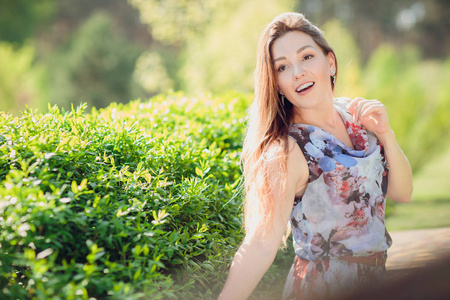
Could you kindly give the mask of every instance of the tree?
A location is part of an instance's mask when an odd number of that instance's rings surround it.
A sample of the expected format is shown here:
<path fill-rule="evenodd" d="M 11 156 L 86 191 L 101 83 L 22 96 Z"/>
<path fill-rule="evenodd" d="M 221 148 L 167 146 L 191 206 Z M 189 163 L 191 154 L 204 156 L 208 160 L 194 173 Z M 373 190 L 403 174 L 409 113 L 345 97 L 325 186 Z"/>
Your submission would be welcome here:
<path fill-rule="evenodd" d="M 161 46 L 154 46 L 153 51 L 160 53 L 163 58 L 167 72 L 174 81 L 174 87 L 192 92 L 203 91 L 221 92 L 232 89 L 248 92 L 253 91 L 253 71 L 255 66 L 257 41 L 259 36 L 267 23 L 280 13 L 292 10 L 295 5 L 294 1 L 288 0 L 279 1 L 255 0 L 241 2 L 237 0 L 225 1 L 204 0 L 190 1 L 155 1 L 129 0 L 131 4 L 139 9 L 142 21 L 148 24 L 152 36 L 160 42 Z M 170 64 L 175 60 L 177 64 Z"/>
<path fill-rule="evenodd" d="M 367 61 L 374 50 L 383 43 L 388 42 L 399 47 L 405 44 L 414 44 L 419 47 L 425 58 L 445 58 L 450 51 L 450 39 L 444 39 L 449 26 L 448 16 L 450 12 L 450 2 L 446 0 L 429 0 L 425 1 L 409 0 L 399 0 L 395 1 L 385 0 L 371 1 L 349 0 L 301 0 L 300 5 L 300 10 L 308 18 L 320 26 L 332 19 L 337 18 L 349 29 L 361 48 L 363 62 Z"/>
<path fill-rule="evenodd" d="M 28 39 L 32 38 L 37 31 L 43 26 L 48 24 L 56 12 L 56 0 L 28 1 L 30 0 L 3 0 L 0 4 L 0 40 L 6 41 L 16 45 L 20 46 Z"/>
<path fill-rule="evenodd" d="M 140 88 L 133 79 L 133 74 L 136 60 L 141 52 L 139 48 L 135 46 L 124 37 L 113 31 L 113 23 L 108 14 L 98 12 L 88 19 L 74 35 L 72 39 L 65 47 L 61 47 L 50 63 L 52 67 L 50 73 L 51 101 L 64 106 L 68 103 L 86 102 L 91 106 L 104 107 L 111 102 L 125 102 L 142 93 L 137 93 Z"/>
<path fill-rule="evenodd" d="M 39 106 L 44 100 L 46 96 L 45 80 L 46 68 L 40 63 L 35 62 L 35 48 L 33 44 L 27 43 L 20 47 L 7 42 L 0 42 L 0 111 L 7 111 L 12 113 L 16 113 L 20 110 L 25 109 L 26 105 L 33 107 Z"/>

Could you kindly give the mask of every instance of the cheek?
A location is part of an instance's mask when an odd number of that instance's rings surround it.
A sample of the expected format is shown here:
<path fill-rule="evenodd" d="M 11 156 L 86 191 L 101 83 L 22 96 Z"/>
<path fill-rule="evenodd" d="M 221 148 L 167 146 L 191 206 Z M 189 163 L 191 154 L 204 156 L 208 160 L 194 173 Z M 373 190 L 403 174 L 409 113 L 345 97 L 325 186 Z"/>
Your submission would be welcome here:
<path fill-rule="evenodd" d="M 288 86 L 289 82 L 289 76 L 287 71 L 281 73 L 279 73 L 277 77 L 277 83 L 280 88 L 283 89 L 283 87 L 284 87 Z"/>
<path fill-rule="evenodd" d="M 315 59 L 317 60 L 312 60 L 308 62 L 305 66 L 308 70 L 320 77 L 324 77 L 326 75 L 330 72 L 328 67 L 326 63 L 326 60 L 322 59 Z"/>
<path fill-rule="evenodd" d="M 321 75 L 325 78 L 329 78 L 327 77 L 331 76 L 330 70 L 329 66 L 325 63 L 324 63 L 319 66 L 317 66 L 317 68 L 321 73 Z"/>

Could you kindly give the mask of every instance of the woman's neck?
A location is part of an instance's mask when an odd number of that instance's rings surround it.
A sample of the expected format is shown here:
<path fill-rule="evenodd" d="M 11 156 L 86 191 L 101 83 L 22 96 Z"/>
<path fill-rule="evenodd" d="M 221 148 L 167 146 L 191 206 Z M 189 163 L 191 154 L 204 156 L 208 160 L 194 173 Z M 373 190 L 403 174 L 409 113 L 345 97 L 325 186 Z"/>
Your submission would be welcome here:
<path fill-rule="evenodd" d="M 340 118 L 337 112 L 334 107 L 334 102 L 332 98 L 331 100 L 322 102 L 322 105 L 317 106 L 313 108 L 305 109 L 294 111 L 294 123 L 299 123 L 303 124 L 312 125 L 324 129 L 331 129 L 335 128 L 340 125 Z"/>

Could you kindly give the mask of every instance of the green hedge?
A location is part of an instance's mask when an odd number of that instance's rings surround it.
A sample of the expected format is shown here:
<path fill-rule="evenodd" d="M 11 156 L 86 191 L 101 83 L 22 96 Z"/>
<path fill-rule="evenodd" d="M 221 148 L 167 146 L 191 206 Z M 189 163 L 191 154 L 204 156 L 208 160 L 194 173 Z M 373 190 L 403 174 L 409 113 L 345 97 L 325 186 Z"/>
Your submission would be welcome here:
<path fill-rule="evenodd" d="M 242 237 L 239 152 L 242 146 L 245 114 L 251 97 L 228 93 L 219 99 L 203 96 L 188 99 L 179 94 L 154 97 L 149 102 L 135 101 L 126 105 L 114 104 L 99 111 L 85 112 L 85 105 L 64 113 L 54 106 L 45 115 L 28 110 L 17 117 L 0 113 L 0 299 L 193 299 L 213 297 L 222 287 L 227 267 Z"/>

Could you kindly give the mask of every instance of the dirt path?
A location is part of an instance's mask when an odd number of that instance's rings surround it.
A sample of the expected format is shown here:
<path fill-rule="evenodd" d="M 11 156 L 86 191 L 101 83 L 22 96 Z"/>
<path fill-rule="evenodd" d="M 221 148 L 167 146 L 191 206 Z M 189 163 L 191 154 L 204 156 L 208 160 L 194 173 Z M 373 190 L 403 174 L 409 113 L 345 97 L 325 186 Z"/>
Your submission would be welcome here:
<path fill-rule="evenodd" d="M 436 229 L 428 229 L 401 231 L 392 231 L 390 234 L 393 240 L 393 246 L 388 250 L 387 271 L 387 275 L 390 277 L 399 277 L 414 271 L 414 269 L 426 266 L 437 261 L 442 258 L 450 256 L 450 228 L 438 228 Z"/>

